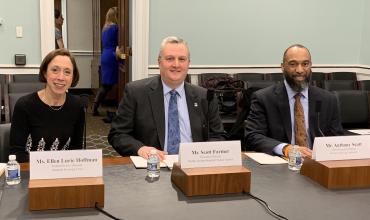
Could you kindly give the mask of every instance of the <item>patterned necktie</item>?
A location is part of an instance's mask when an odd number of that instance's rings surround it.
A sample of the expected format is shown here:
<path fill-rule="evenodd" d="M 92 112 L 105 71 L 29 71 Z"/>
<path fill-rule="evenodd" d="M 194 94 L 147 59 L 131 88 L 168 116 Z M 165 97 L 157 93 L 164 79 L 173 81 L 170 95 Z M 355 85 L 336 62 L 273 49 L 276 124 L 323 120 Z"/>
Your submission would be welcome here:
<path fill-rule="evenodd" d="M 298 93 L 294 96 L 295 100 L 294 108 L 295 132 L 295 144 L 301 146 L 307 146 L 307 137 L 305 125 L 304 111 L 301 102 L 300 97 L 301 99 L 301 93 Z"/>
<path fill-rule="evenodd" d="M 168 124 L 167 145 L 167 150 L 168 154 L 178 154 L 179 149 L 180 137 L 179 117 L 177 103 L 177 97 L 178 93 L 174 90 L 173 90 L 169 92 L 171 96 L 170 98 L 168 110 Z"/>

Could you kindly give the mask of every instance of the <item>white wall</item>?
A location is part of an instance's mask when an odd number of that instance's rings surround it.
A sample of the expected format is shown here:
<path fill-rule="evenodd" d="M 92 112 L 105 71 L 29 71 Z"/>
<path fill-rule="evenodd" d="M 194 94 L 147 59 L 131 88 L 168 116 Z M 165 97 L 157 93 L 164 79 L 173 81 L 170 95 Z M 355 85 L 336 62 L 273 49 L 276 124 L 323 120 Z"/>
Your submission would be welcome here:
<path fill-rule="evenodd" d="M 361 44 L 361 48 L 360 63 L 365 65 L 369 65 L 370 67 L 370 12 L 369 14 L 370 8 L 370 2 L 365 0 L 363 5 L 362 12 L 364 18 L 363 20 L 362 35 Z"/>
<path fill-rule="evenodd" d="M 27 57 L 27 66 L 39 66 L 41 61 L 40 24 L 40 7 L 39 0 L 14 0 L 10 1 L 6 0 L 0 0 L 0 17 L 3 19 L 3 23 L 0 27 L 0 67 L 14 67 L 14 54 L 25 54 Z M 23 38 L 16 38 L 16 26 L 22 27 L 23 31 Z"/>
<path fill-rule="evenodd" d="M 77 88 L 91 88 L 91 65 L 93 46 L 92 14 L 92 1 L 88 0 L 67 0 L 67 22 L 68 44 L 68 49 L 72 52 L 76 59 L 80 74 L 80 80 Z"/>
<path fill-rule="evenodd" d="M 313 56 L 313 63 L 318 64 L 360 64 L 361 41 L 364 27 L 369 33 L 369 14 L 364 19 L 364 9 L 363 5 L 366 0 L 284 0 L 234 0 L 230 1 L 220 0 L 156 0 L 150 2 L 150 38 L 149 63 L 155 65 L 161 39 L 169 35 L 181 36 L 188 41 L 191 51 L 192 64 L 209 66 L 218 65 L 264 65 L 279 64 L 281 60 L 283 51 L 290 45 L 296 43 L 302 43 L 310 49 Z M 362 25 L 366 19 L 367 26 Z M 369 46 L 370 41 L 363 42 Z"/>

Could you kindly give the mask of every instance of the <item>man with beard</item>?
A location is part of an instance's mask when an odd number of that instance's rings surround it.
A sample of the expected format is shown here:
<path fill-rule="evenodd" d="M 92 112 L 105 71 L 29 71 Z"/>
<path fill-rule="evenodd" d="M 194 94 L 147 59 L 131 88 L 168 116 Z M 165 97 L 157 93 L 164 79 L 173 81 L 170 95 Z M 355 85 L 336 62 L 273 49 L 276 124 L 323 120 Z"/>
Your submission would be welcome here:
<path fill-rule="evenodd" d="M 324 135 L 327 136 L 342 135 L 343 131 L 339 116 L 337 101 L 334 95 L 327 91 L 317 87 L 310 86 L 311 70 L 311 54 L 307 48 L 300 44 L 296 44 L 287 48 L 284 54 L 281 68 L 284 75 L 284 81 L 264 89 L 258 91 L 253 94 L 250 113 L 247 119 L 246 128 L 246 137 L 247 149 L 255 151 L 259 151 L 271 154 L 286 156 L 293 145 L 298 145 L 301 153 L 304 157 L 312 157 L 312 147 L 315 137 Z M 319 121 L 317 111 L 321 111 Z M 315 108 L 321 104 L 321 109 Z"/>

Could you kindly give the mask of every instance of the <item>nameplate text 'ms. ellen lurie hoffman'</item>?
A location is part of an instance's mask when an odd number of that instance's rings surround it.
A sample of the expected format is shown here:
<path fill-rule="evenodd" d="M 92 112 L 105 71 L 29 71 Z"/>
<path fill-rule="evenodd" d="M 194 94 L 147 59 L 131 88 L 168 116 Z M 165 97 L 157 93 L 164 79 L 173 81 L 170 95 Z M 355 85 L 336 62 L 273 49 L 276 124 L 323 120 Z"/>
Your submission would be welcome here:
<path fill-rule="evenodd" d="M 343 136 L 321 137 L 316 137 L 314 141 L 313 150 L 313 158 L 317 161 L 338 160 L 342 160 L 361 159 L 370 158 L 370 135 L 356 135 L 354 136 Z"/>
<path fill-rule="evenodd" d="M 102 177 L 102 149 L 95 149 L 93 150 L 80 150 L 58 151 L 34 151 L 30 152 L 30 179 L 50 179 L 67 178 L 90 177 Z"/>
<path fill-rule="evenodd" d="M 241 148 L 240 141 L 218 141 L 214 142 L 204 142 L 182 143 L 180 144 L 179 157 L 179 161 L 182 168 L 211 167 L 228 166 L 238 166 L 242 165 L 241 154 Z"/>

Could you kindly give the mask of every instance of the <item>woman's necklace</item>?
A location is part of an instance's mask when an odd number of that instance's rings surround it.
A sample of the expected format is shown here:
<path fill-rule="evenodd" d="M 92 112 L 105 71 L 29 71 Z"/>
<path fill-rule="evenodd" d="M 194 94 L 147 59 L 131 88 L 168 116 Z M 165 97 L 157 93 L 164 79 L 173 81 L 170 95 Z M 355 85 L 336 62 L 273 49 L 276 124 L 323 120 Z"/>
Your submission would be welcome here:
<path fill-rule="evenodd" d="M 44 89 L 44 93 L 43 95 L 45 96 L 43 96 L 45 104 L 47 104 L 51 110 L 52 109 L 54 111 L 58 111 L 62 109 L 64 105 L 65 101 L 64 102 L 61 106 L 53 106 L 49 105 L 47 99 L 46 95 L 46 91 Z"/>
<path fill-rule="evenodd" d="M 54 106 L 48 105 L 52 110 L 57 111 L 61 110 L 63 108 L 64 104 L 60 106 Z"/>

